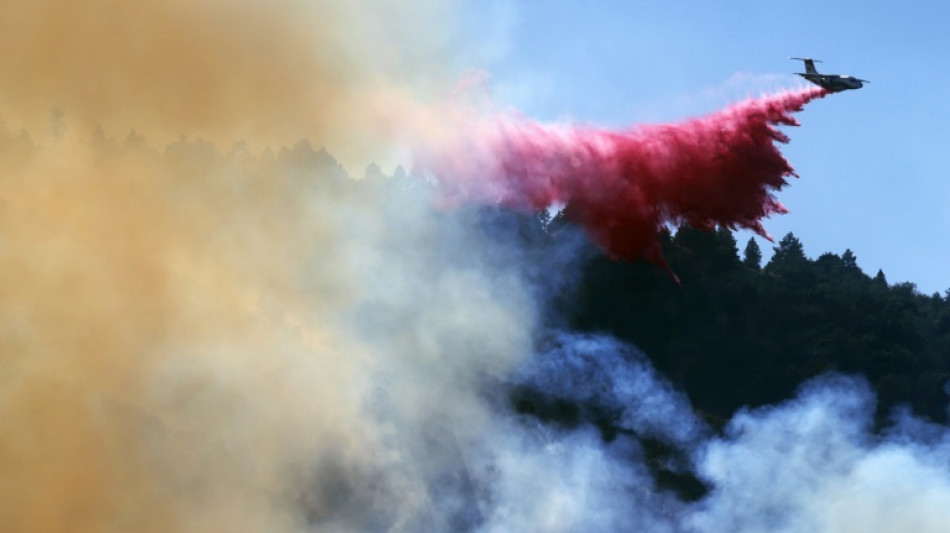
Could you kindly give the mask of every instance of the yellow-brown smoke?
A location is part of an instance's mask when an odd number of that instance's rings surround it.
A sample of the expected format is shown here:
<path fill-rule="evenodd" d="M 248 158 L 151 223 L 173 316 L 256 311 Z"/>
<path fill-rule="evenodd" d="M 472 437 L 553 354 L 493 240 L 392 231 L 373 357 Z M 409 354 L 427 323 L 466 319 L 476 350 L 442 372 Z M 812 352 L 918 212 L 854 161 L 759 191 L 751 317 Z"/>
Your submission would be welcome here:
<path fill-rule="evenodd" d="M 335 277 L 332 253 L 323 267 L 321 281 L 332 286 L 315 297 L 298 294 L 305 274 L 298 247 L 320 246 L 325 222 L 292 197 L 291 188 L 266 184 L 262 177 L 216 164 L 187 169 L 130 149 L 103 161 L 89 147 L 62 145 L 36 149 L 31 162 L 4 180 L 0 293 L 3 333 L 0 337 L 3 371 L 0 467 L 6 473 L 0 485 L 0 523 L 6 531 L 84 531 L 257 530 L 276 514 L 266 500 L 286 477 L 279 462 L 315 435 L 331 443 L 351 429 L 334 424 L 334 418 L 353 416 L 341 384 L 354 385 L 357 353 L 347 364 L 340 364 L 345 342 L 317 325 L 347 287 Z M 338 402 L 332 406 L 302 401 L 314 388 Z M 298 383 L 288 368 L 320 368 Z M 245 502 L 246 508 L 231 508 L 236 500 Z"/>
<path fill-rule="evenodd" d="M 378 103 L 406 90 L 423 90 L 446 80 L 446 72 L 439 68 L 451 47 L 451 5 L 444 2 L 413 2 L 411 9 L 402 2 L 387 0 L 346 2 L 337 0 L 304 1 L 158 0 L 135 1 L 1 0 L 0 43 L 5 58 L 0 68 L 0 115 L 15 128 L 41 129 L 52 109 L 60 109 L 73 127 L 86 135 L 99 125 L 107 134 L 123 136 L 132 128 L 156 142 L 166 142 L 181 135 L 198 135 L 221 143 L 240 139 L 275 146 L 306 138 L 318 140 L 339 157 L 356 159 L 356 148 L 375 147 Z"/>
<path fill-rule="evenodd" d="M 430 65 L 445 52 L 441 9 L 416 3 L 409 13 L 402 2 L 129 1 L 1 0 L 0 5 L 0 111 L 6 124 L 0 131 L 0 437 L 0 531 L 270 531 L 295 529 L 300 517 L 286 508 L 303 498 L 307 457 L 359 455 L 373 438 L 358 421 L 363 382 L 371 366 L 363 346 L 336 323 L 360 290 L 347 255 L 338 251 L 343 204 L 352 212 L 373 215 L 379 197 L 373 191 L 343 192 L 332 180 L 332 165 L 317 171 L 257 155 L 263 147 L 287 145 L 301 136 L 355 161 L 372 155 L 383 138 L 372 106 L 437 79 Z M 224 146 L 247 140 L 250 154 L 183 140 L 164 149 L 178 135 L 201 136 Z M 130 128 L 145 136 L 144 144 L 126 136 Z"/>

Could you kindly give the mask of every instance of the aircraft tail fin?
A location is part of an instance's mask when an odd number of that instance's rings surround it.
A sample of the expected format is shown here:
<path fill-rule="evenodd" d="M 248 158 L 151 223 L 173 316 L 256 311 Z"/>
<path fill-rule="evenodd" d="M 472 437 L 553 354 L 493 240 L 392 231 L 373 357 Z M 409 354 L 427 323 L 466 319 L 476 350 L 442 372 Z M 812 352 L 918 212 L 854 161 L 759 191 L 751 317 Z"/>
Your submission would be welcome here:
<path fill-rule="evenodd" d="M 804 58 L 790 57 L 789 59 L 797 60 L 801 60 L 804 62 L 807 75 L 808 74 L 818 74 L 814 64 L 816 62 L 820 63 L 822 61 L 809 58 Z"/>

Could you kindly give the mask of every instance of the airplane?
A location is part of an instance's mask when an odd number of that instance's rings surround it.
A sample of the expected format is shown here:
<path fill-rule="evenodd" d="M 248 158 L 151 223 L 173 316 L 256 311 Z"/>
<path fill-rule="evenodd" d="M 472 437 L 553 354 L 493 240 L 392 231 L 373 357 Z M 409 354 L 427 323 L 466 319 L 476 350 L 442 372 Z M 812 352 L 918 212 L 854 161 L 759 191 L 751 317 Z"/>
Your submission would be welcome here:
<path fill-rule="evenodd" d="M 817 72 L 814 63 L 822 61 L 809 58 L 797 58 L 791 57 L 788 59 L 801 60 L 805 63 L 806 73 L 794 73 L 830 92 L 838 92 L 851 89 L 860 89 L 864 83 L 869 83 L 868 80 L 859 79 L 851 76 L 834 74 L 822 74 Z"/>

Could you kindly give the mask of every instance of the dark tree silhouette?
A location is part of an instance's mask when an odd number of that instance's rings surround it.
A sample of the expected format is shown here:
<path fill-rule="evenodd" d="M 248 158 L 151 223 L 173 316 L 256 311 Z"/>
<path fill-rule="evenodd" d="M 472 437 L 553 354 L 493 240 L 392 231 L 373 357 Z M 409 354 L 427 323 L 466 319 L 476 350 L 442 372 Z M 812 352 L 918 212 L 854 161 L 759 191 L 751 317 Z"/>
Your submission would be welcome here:
<path fill-rule="evenodd" d="M 743 264 L 751 269 L 758 271 L 761 267 L 762 254 L 760 248 L 754 238 L 750 238 L 744 250 Z"/>
<path fill-rule="evenodd" d="M 920 295 L 912 283 L 889 285 L 882 271 L 872 278 L 859 269 L 855 254 L 847 249 L 841 256 L 827 252 L 814 261 L 807 258 L 801 241 L 790 232 L 775 246 L 775 254 L 763 270 L 756 269 L 756 246 L 747 243 L 744 261 L 723 259 L 734 242 L 721 231 L 703 232 L 685 226 L 663 243 L 670 265 L 682 278 L 682 288 L 677 289 L 655 268 L 597 258 L 588 265 L 566 310 L 573 328 L 610 333 L 641 348 L 663 373 L 686 391 L 699 411 L 712 420 L 727 420 L 737 408 L 778 402 L 790 397 L 804 381 L 830 371 L 866 376 L 879 395 L 879 421 L 884 421 L 895 406 L 908 403 L 916 413 L 938 421 L 947 420 L 944 387 L 950 379 L 950 297 Z"/>

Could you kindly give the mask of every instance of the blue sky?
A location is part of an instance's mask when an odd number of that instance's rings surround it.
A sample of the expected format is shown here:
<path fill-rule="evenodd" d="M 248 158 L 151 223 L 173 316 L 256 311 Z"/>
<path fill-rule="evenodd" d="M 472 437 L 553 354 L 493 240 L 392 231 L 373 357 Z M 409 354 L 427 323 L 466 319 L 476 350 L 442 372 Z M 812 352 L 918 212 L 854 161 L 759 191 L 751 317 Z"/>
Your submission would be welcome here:
<path fill-rule="evenodd" d="M 950 289 L 950 247 L 943 242 L 950 233 L 950 140 L 944 130 L 950 116 L 946 95 L 950 94 L 950 39 L 945 28 L 950 20 L 950 6 L 941 2 L 802 2 L 518 1 L 493 1 L 468 4 L 469 36 L 482 39 L 490 53 L 471 66 L 489 71 L 497 98 L 542 121 L 571 120 L 617 128 L 637 123 L 675 120 L 712 110 L 770 89 L 799 86 L 805 82 L 790 73 L 803 70 L 801 63 L 787 60 L 788 55 L 822 58 L 819 70 L 872 80 L 864 89 L 832 95 L 811 104 L 797 116 L 803 127 L 787 130 L 793 140 L 782 151 L 802 177 L 778 194 L 791 213 L 767 220 L 766 227 L 777 239 L 792 230 L 803 242 L 809 257 L 852 248 L 861 267 L 872 276 L 881 268 L 890 282 L 912 281 L 925 293 Z M 741 248 L 750 234 L 739 234 Z M 770 253 L 771 245 L 764 240 L 759 243 Z"/>

